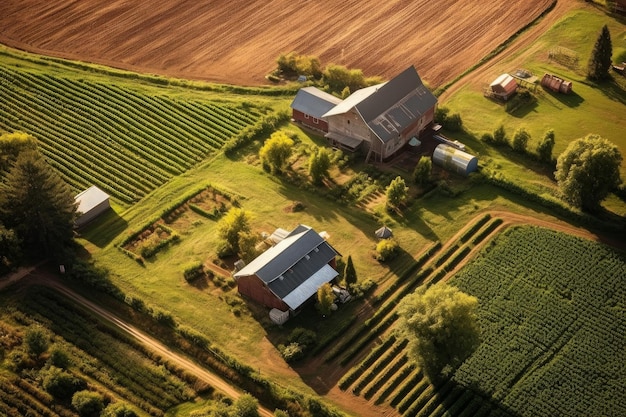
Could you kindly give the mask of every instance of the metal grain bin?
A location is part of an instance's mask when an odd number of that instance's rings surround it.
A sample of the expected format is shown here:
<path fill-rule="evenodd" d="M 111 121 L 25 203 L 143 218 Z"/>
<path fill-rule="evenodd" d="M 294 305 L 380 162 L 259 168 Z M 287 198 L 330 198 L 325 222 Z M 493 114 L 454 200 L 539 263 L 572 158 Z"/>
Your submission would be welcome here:
<path fill-rule="evenodd" d="M 447 170 L 466 176 L 470 173 L 476 171 L 478 166 L 478 158 L 465 152 L 451 146 L 444 144 L 440 144 L 435 149 L 433 155 L 433 162 Z"/>

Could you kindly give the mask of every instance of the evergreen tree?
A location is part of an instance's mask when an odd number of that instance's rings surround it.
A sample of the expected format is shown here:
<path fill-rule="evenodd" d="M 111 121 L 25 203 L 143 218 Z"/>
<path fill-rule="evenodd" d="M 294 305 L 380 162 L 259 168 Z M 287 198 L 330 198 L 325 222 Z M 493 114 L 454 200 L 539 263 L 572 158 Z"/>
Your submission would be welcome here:
<path fill-rule="evenodd" d="M 355 284 L 357 283 L 357 276 L 355 268 L 352 260 L 351 255 L 349 255 L 344 269 L 344 279 L 348 287 L 350 288 Z"/>
<path fill-rule="evenodd" d="M 13 166 L 6 175 L 0 189 L 0 220 L 7 228 L 15 230 L 26 252 L 37 257 L 43 256 L 60 255 L 65 245 L 72 240 L 76 206 L 70 187 L 60 177 L 45 161 L 42 155 L 33 150 L 27 150 L 20 153 Z"/>
<path fill-rule="evenodd" d="M 517 152 L 521 153 L 525 153 L 527 148 L 528 143 L 530 139 L 530 135 L 527 130 L 522 127 L 522 128 L 517 129 L 514 135 L 512 142 L 512 149 Z"/>
<path fill-rule="evenodd" d="M 612 44 L 609 30 L 607 25 L 604 25 L 596 41 L 588 64 L 587 77 L 589 79 L 598 81 L 610 78 L 610 71 L 612 60 Z"/>
<path fill-rule="evenodd" d="M 36 150 L 37 148 L 36 140 L 31 136 L 23 132 L 14 132 L 12 133 L 7 133 L 0 135 L 0 178 L 6 173 L 17 159 L 20 152 L 27 150 Z"/>

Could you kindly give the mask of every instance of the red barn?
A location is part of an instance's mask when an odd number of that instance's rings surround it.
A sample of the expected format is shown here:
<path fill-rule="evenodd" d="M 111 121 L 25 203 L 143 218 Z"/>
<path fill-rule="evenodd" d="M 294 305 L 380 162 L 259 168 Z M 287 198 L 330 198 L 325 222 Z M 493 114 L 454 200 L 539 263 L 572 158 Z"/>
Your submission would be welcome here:
<path fill-rule="evenodd" d="M 328 132 L 328 124 L 323 115 L 342 101 L 340 99 L 314 87 L 306 87 L 299 90 L 291 105 L 292 111 L 292 120 L 314 129 L 319 130 L 325 133 Z"/>
<path fill-rule="evenodd" d="M 250 263 L 234 274 L 239 293 L 270 308 L 275 308 L 282 311 L 296 311 L 307 301 L 316 294 L 320 286 L 333 280 L 337 275 L 335 258 L 338 254 L 334 249 L 323 237 L 308 226 L 299 225 L 279 242 L 256 258 Z"/>

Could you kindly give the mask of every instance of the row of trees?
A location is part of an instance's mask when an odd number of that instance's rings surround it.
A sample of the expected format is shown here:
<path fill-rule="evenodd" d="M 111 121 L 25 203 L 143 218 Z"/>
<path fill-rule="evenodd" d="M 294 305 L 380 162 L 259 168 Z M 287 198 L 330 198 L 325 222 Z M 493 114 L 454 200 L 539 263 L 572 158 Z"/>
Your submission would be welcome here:
<path fill-rule="evenodd" d="M 17 132 L 0 135 L 0 274 L 5 273 L 18 265 L 23 258 L 38 259 L 47 257 L 60 258 L 65 254 L 73 238 L 73 230 L 76 213 L 76 207 L 73 194 L 70 188 L 47 162 L 37 148 L 36 139 L 24 133 Z"/>

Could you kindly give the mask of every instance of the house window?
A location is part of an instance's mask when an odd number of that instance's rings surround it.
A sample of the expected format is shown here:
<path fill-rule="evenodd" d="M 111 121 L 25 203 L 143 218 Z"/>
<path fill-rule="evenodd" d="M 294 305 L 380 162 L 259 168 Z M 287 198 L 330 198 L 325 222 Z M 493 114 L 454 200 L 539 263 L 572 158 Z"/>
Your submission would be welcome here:
<path fill-rule="evenodd" d="M 309 119 L 309 114 L 304 114 L 305 119 Z"/>
<path fill-rule="evenodd" d="M 317 118 L 313 118 L 313 122 L 314 124 L 318 124 L 319 120 Z"/>

